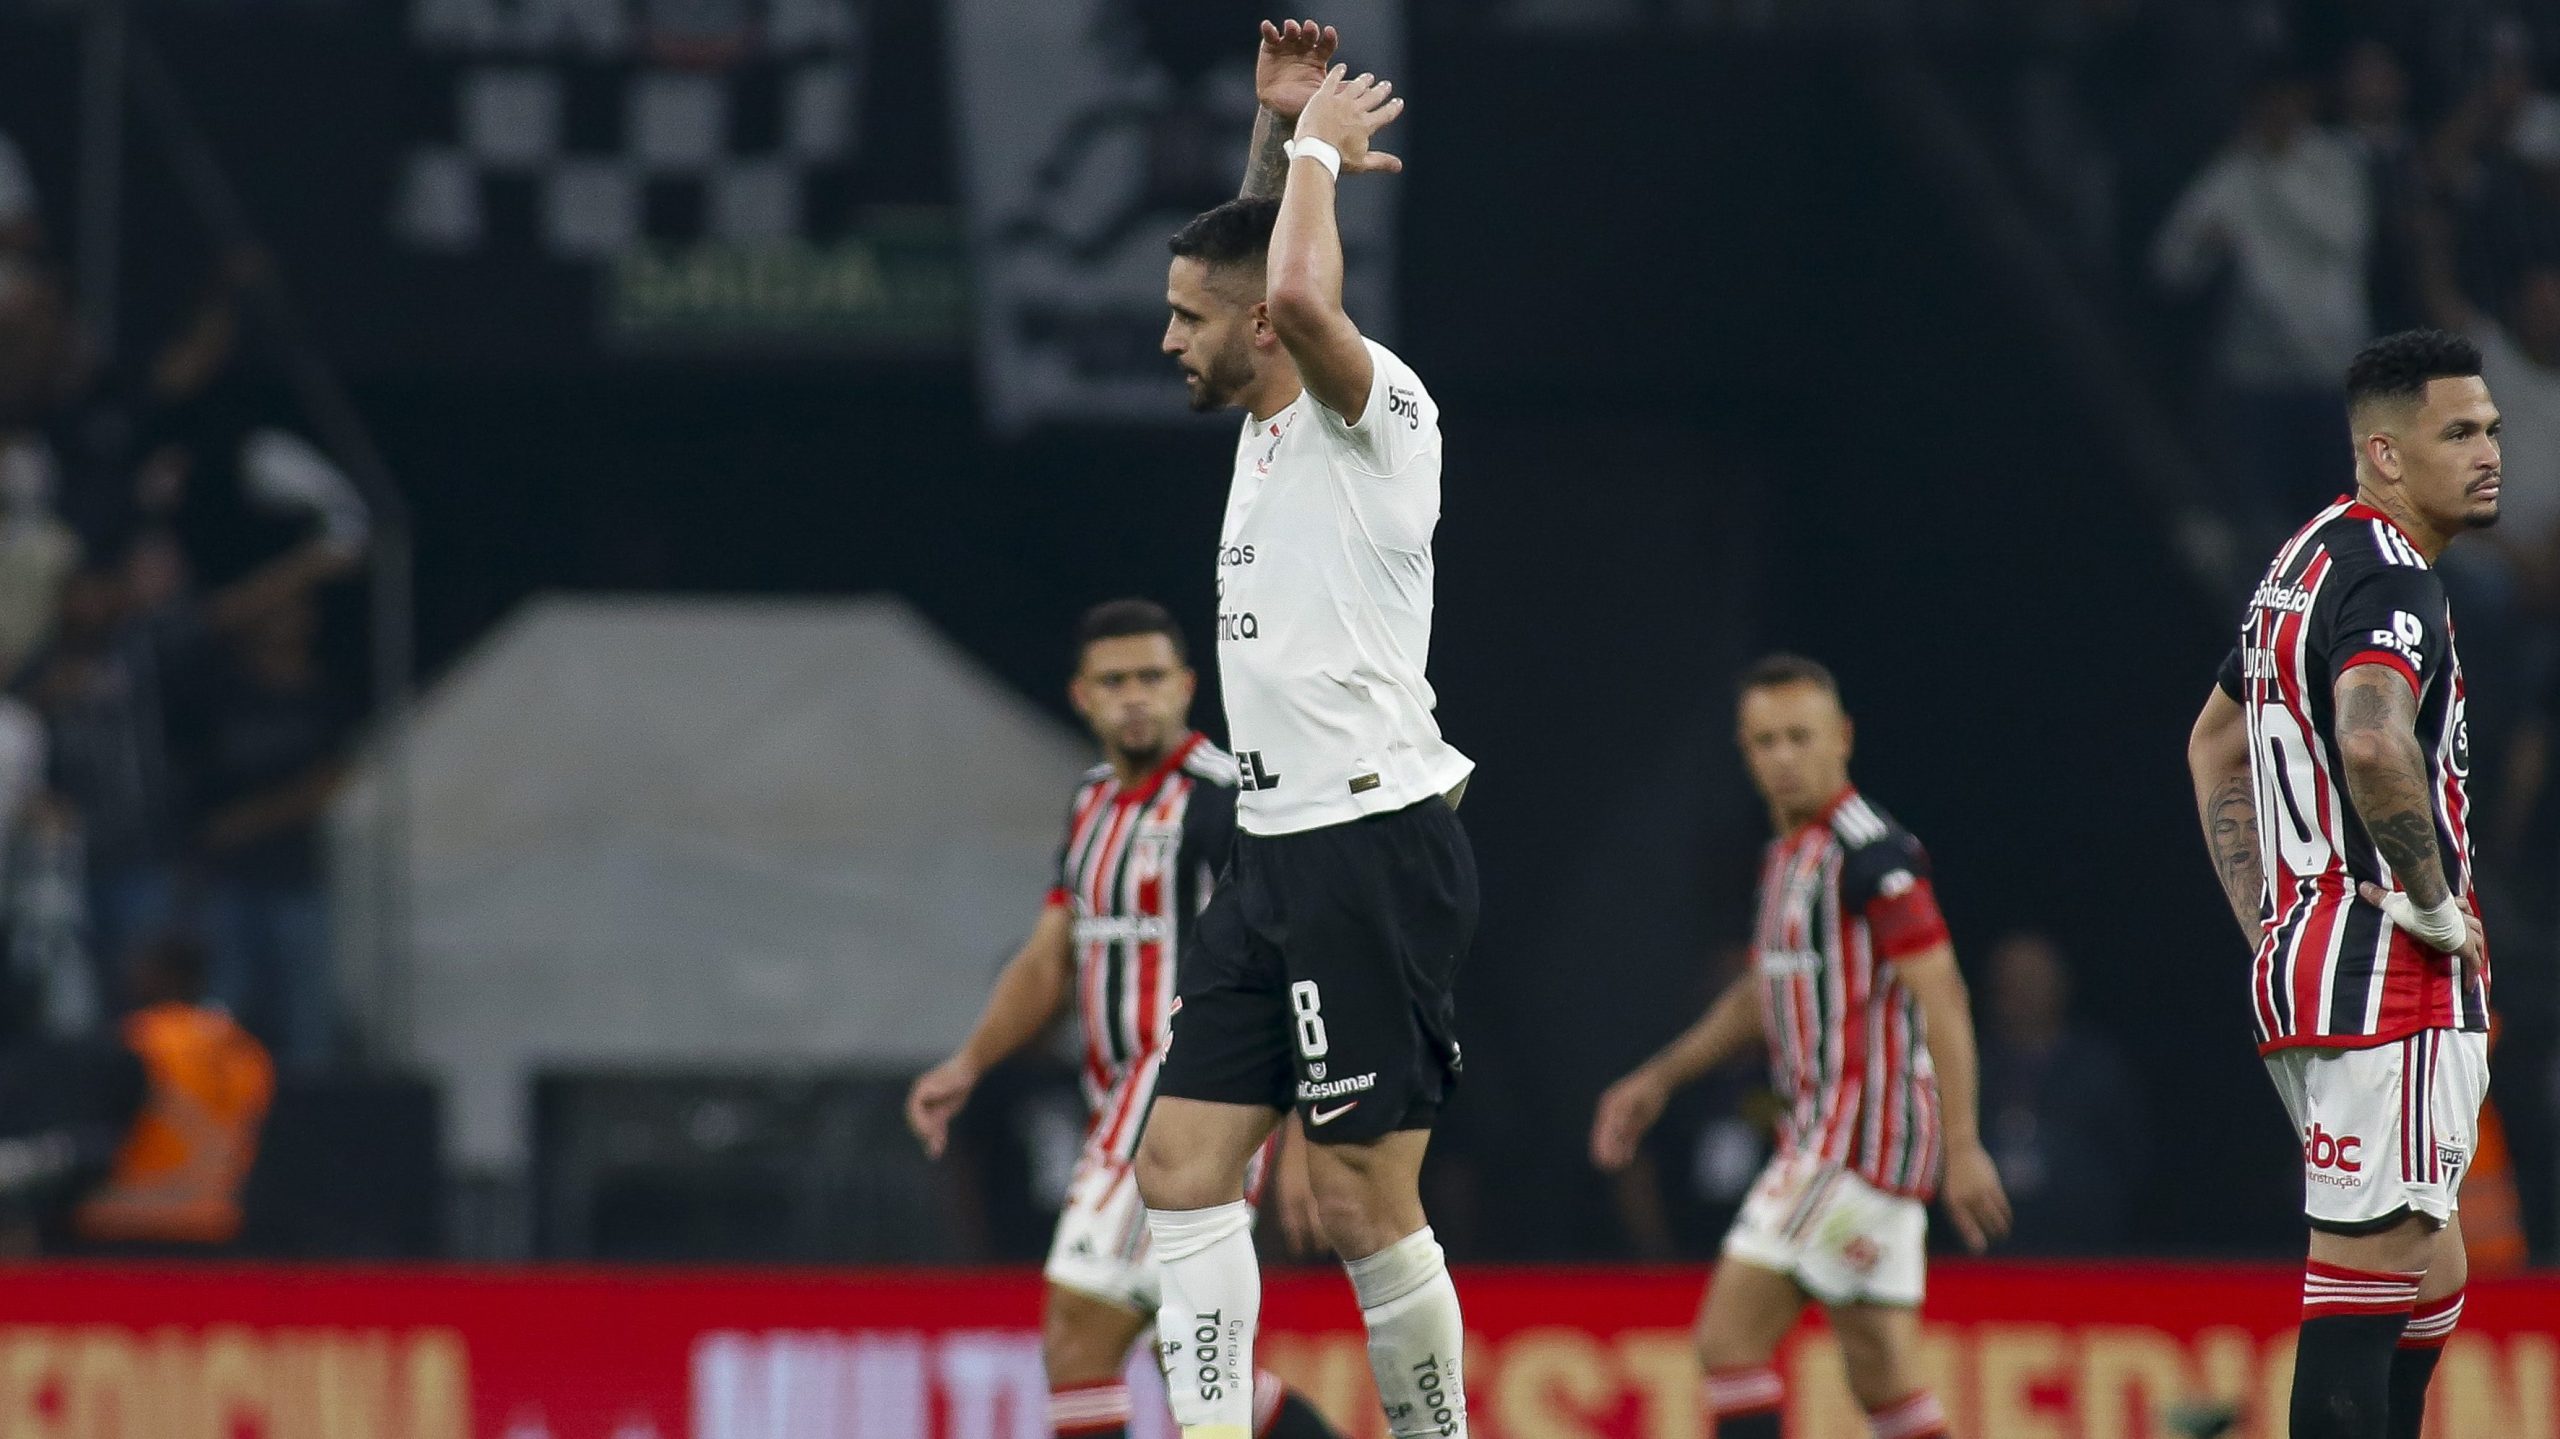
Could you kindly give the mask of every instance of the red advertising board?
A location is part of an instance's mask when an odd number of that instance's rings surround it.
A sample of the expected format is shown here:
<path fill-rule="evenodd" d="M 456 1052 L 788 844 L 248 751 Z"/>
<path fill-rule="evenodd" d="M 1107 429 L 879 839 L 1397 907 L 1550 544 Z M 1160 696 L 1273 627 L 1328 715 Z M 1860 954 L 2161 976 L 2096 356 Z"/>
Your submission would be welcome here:
<path fill-rule="evenodd" d="M 1046 1439 L 1036 1328 L 1037 1280 L 1030 1273 L 41 1268 L 14 1272 L 0 1288 L 0 1439 Z M 2244 1410 L 2243 1439 L 2280 1437 L 2298 1274 L 2284 1268 L 1946 1265 L 1932 1276 L 1926 1358 L 1960 1435 L 2018 1439 L 2129 1439 L 2178 1433 L 2166 1417 L 2183 1405 L 2229 1402 Z M 1705 1439 L 1685 1333 L 1701 1277 L 1677 1270 L 1627 1269 L 1463 1270 L 1459 1279 L 1471 1332 L 1468 1386 L 1479 1439 Z M 2438 1378 L 2432 1436 L 2560 1439 L 2560 1280 L 2477 1284 Z M 1379 1439 L 1356 1312 L 1338 1275 L 1294 1270 L 1269 1276 L 1262 1358 L 1312 1396 L 1356 1439 Z M 1827 1335 L 1808 1325 L 1787 1352 L 1790 1434 L 1800 1439 L 1863 1439 Z M 1160 1402 L 1144 1404 L 1135 1439 L 1168 1434 Z"/>

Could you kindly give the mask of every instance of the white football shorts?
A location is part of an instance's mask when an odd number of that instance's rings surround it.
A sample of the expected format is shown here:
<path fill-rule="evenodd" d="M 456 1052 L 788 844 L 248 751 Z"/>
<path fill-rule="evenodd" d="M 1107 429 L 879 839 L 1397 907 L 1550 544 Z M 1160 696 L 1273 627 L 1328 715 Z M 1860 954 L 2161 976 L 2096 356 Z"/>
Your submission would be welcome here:
<path fill-rule="evenodd" d="M 1747 1198 L 1722 1248 L 1729 1257 L 1790 1276 L 1811 1296 L 1824 1304 L 1867 1303 L 1916 1308 L 1925 1291 L 1927 1213 L 1921 1200 L 1879 1189 L 1850 1170 L 1803 1155 L 1782 1155 L 1770 1161 Z"/>
<path fill-rule="evenodd" d="M 2401 1040 L 2359 1050 L 2301 1046 L 2274 1051 L 2264 1061 L 2302 1143 L 2305 1217 L 2318 1229 L 2347 1234 L 2380 1230 L 2414 1211 L 2441 1227 L 2458 1209 L 2458 1187 L 2477 1145 L 2479 1111 L 2489 1088 L 2486 1034 L 2431 1028 Z"/>

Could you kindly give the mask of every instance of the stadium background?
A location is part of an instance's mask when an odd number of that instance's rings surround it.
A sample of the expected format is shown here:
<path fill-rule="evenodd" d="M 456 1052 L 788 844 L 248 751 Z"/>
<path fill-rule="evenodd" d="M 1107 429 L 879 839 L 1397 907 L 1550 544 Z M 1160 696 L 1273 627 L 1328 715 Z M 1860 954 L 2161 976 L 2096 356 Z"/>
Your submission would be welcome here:
<path fill-rule="evenodd" d="M 1961 954 L 2037 929 L 2067 958 L 2079 1021 L 2121 1051 L 2148 1119 L 2098 1162 L 2129 1202 L 2111 1256 L 2286 1262 L 2299 1245 L 2286 1126 L 2248 1046 L 2238 947 L 2197 847 L 2181 748 L 2279 498 L 2257 483 L 2196 385 L 2217 299 L 2168 299 L 2146 274 L 2148 237 L 2275 63 L 2325 77 L 2367 35 L 2398 47 L 2423 125 L 2455 110 L 2479 67 L 2549 17 L 2502 29 L 2498 6 L 2068 3 L 1378 2 L 1365 12 L 1401 46 L 1404 176 L 1371 231 L 1383 330 L 1434 387 L 1451 441 L 1434 669 L 1447 731 L 1484 766 L 1467 811 L 1486 877 L 1486 927 L 1467 980 L 1469 1081 L 1434 1157 L 1434 1215 L 1462 1261 L 1601 1263 L 1707 1253 L 1713 1232 L 1646 1232 L 1583 1157 L 1592 1098 L 1704 1002 L 1711 954 L 1736 936 L 1762 820 L 1731 757 L 1728 677 L 1747 656 L 1787 646 L 1828 660 L 1862 723 L 1858 774 L 1932 849 Z M 0 129 L 21 147 L 46 219 L 38 273 L 88 318 L 113 392 L 230 272 L 245 336 L 215 409 L 309 430 L 360 485 L 397 487 L 375 530 L 414 553 L 414 593 L 352 583 L 329 596 L 328 663 L 377 702 L 365 740 L 378 761 L 406 679 L 433 697 L 534 596 L 891 596 L 1061 724 L 1064 632 L 1080 607 L 1125 592 L 1162 597 L 1204 638 L 1229 422 L 1191 419 L 1143 370 L 1144 292 L 1059 389 L 1016 351 L 1054 339 L 985 187 L 995 124 L 1059 56 L 985 44 L 1009 24 L 1147 67 L 1132 148 L 1167 212 L 1214 200 L 1241 161 L 1240 114 L 1211 72 L 1248 57 L 1253 7 L 1212 0 L 1054 8 L 1012 0 L 699 5 L 167 0 L 118 10 L 0 6 Z M 287 1081 L 252 1196 L 250 1253 L 307 1259 L 1024 1261 L 1043 1240 L 1028 1122 L 1065 1076 L 1031 1063 L 982 1096 L 969 1168 L 934 1176 L 878 1122 L 915 1066 L 891 1055 L 748 1064 L 671 1046 L 541 1078 L 529 1166 L 498 1173 L 438 1145 L 441 1085 L 375 987 L 338 1064 Z M 2551 845 L 2535 832 L 2490 862 L 2503 1024 L 2499 1091 L 2534 1253 L 2553 1244 Z M 274 1300 L 254 1275 L 239 1295 L 29 1289 L 5 1312 L 43 1326 L 168 1314 L 359 1330 L 435 1321 L 435 1296 Z M 862 1298 L 722 1299 L 720 1326 L 986 1329 L 1028 1323 L 1028 1288 L 996 1286 L 966 1315 L 912 1321 Z M 2082 1346 L 2068 1302 L 1951 1278 L 1960 1316 Z M 842 1192 L 810 1196 L 772 1179 L 772 1156 L 816 1140 L 797 1124 L 866 1135 Z M 560 214 L 549 186 L 595 156 L 664 165 L 623 208 Z M 2251 1271 L 2169 1270 L 2193 1288 L 2122 1317 L 2189 1337 L 2194 1304 L 2236 1304 Z M 705 80 L 742 151 L 792 156 L 785 177 L 689 146 L 705 84 L 633 98 L 666 75 Z M 2536 1430 L 2560 1394 L 2545 1338 L 2495 1351 Z M 63 442 L 65 510 L 134 455 Z M 608 1121 L 651 1136 L 622 1172 L 569 1138 Z M 120 116 L 124 173 L 103 210 L 92 181 L 101 114 Z M 20 1332 L 18 1392 L 88 1351 Z M 98 105 L 99 15 L 121 16 L 123 79 Z M 686 1141 L 715 1103 L 770 1145 Z M 2155 1432 L 2098 1406 L 2033 1433 Z M 209 577 L 255 564 L 258 542 L 226 536 L 199 557 Z M 402 890 L 338 878 L 380 901 L 340 933 L 398 922 Z M 718 991 L 729 970 L 715 948 L 660 982 Z M 340 944 L 397 992 L 402 944 Z M 1003 954 L 950 962 L 940 981 L 973 998 Z M 549 1400 L 562 1437 L 625 1422 Z M 1037 881 L 969 900 L 1031 917 Z M 557 103 L 556 134 L 510 141 L 512 123 Z M 2537 697 L 2515 681 L 2502 724 L 2529 730 Z M 284 1374 L 250 1344 L 240 1373 Z M 1222 729 L 1206 666 L 1200 721 Z M 66 435 L 85 401 L 38 419 Z"/>

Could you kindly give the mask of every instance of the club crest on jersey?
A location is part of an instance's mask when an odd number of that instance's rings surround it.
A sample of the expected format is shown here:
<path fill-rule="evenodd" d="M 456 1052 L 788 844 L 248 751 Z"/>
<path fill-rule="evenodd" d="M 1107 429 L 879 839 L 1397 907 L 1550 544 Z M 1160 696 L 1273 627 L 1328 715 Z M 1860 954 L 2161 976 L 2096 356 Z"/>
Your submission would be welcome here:
<path fill-rule="evenodd" d="M 1276 458 L 1277 451 L 1285 438 L 1285 428 L 1275 421 L 1267 426 L 1269 443 L 1253 468 L 1257 476 L 1267 476 Z"/>

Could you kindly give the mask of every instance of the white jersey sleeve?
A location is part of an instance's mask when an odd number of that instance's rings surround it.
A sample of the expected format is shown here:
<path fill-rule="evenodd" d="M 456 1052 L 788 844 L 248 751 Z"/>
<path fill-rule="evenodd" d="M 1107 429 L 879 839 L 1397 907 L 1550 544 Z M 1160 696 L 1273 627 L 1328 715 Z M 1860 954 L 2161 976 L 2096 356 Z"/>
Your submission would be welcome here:
<path fill-rule="evenodd" d="M 1319 423 L 1341 439 L 1357 470 L 1386 479 L 1407 473 L 1417 461 L 1436 455 L 1441 445 L 1437 407 L 1414 370 L 1385 346 L 1364 337 L 1363 342 L 1372 360 L 1373 372 L 1366 405 L 1357 424 L 1349 422 L 1319 402 L 1315 407 Z"/>

